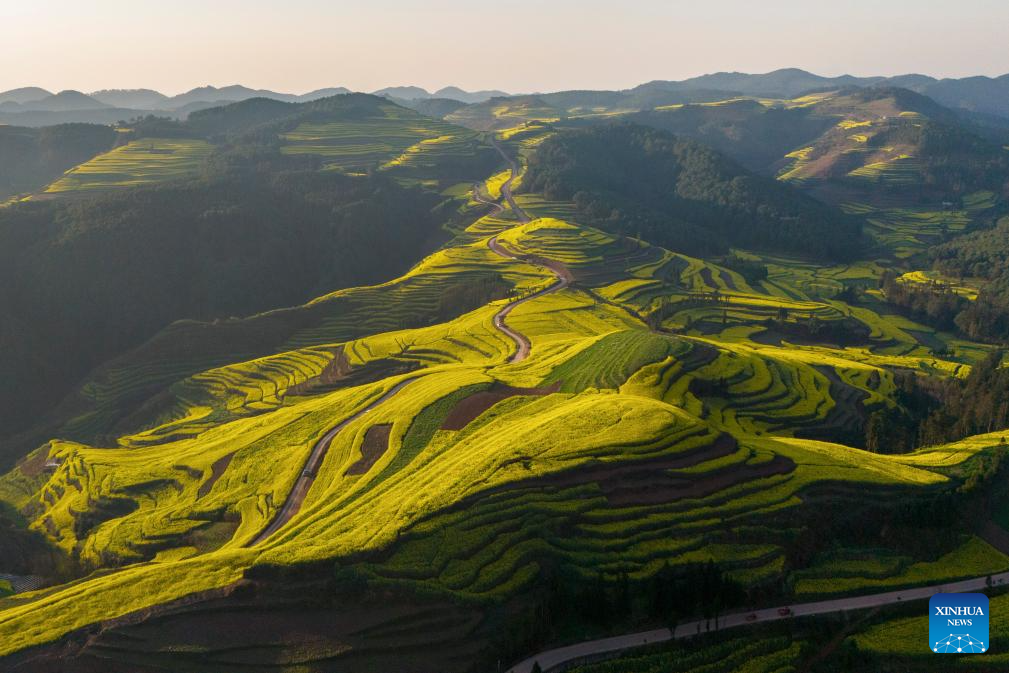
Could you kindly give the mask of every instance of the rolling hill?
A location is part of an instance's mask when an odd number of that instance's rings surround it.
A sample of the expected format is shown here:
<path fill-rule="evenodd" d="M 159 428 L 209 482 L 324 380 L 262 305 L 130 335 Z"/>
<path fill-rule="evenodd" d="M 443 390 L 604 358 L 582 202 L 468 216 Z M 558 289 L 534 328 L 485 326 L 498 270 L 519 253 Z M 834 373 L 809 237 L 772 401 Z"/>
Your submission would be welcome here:
<path fill-rule="evenodd" d="M 39 588 L 0 597 L 0 665 L 11 671 L 251 670 L 473 672 L 506 668 L 549 646 L 735 614 L 750 639 L 708 634 L 687 654 L 674 643 L 613 664 L 619 670 L 768 670 L 814 664 L 825 634 L 868 651 L 854 663 L 868 671 L 889 649 L 890 612 L 824 622 L 749 624 L 745 611 L 981 578 L 1007 570 L 1005 369 L 997 346 L 933 324 L 894 302 L 897 284 L 971 303 L 968 278 L 949 290 L 926 265 L 937 240 L 949 240 L 966 265 L 986 239 L 976 233 L 1004 214 L 1000 152 L 944 108 L 907 91 L 847 89 L 788 99 L 728 100 L 651 110 L 574 110 L 584 93 L 495 99 L 431 119 L 382 97 L 354 93 L 301 104 L 256 98 L 196 113 L 187 121 L 146 120 L 131 126 L 119 145 L 67 173 L 64 192 L 0 208 L 0 300 L 5 304 L 0 336 L 17 358 L 0 360 L 13 392 L 4 402 L 0 522 L 9 542 L 0 569 Z M 917 160 L 894 184 L 860 175 L 897 150 Z M 954 502 L 970 523 L 944 515 Z M 836 196 L 830 206 L 804 191 Z M 947 421 L 967 408 L 969 424 Z"/>
<path fill-rule="evenodd" d="M 24 87 L 22 88 L 10 90 L 0 93 L 0 105 L 7 104 L 14 104 L 19 106 L 24 103 L 43 99 L 53 95 L 52 93 L 44 89 L 37 87 Z"/>
<path fill-rule="evenodd" d="M 1000 115 L 1009 117 L 1009 74 L 994 78 L 977 76 L 973 77 L 938 79 L 924 75 L 912 74 L 889 77 L 858 77 L 847 75 L 836 77 L 824 77 L 796 68 L 787 68 L 763 74 L 731 73 L 724 72 L 705 75 L 680 81 L 656 81 L 641 85 L 638 89 L 673 90 L 684 88 L 697 88 L 712 89 L 768 98 L 794 98 L 810 92 L 856 87 L 894 87 L 908 89 L 927 96 L 948 107 Z"/>
<path fill-rule="evenodd" d="M 169 97 L 159 92 L 148 89 L 109 89 L 89 93 L 90 97 L 112 107 L 136 109 L 148 109 L 153 110 L 166 108 Z"/>
<path fill-rule="evenodd" d="M 0 129 L 0 203 L 15 195 L 35 191 L 55 179 L 65 171 L 88 160 L 112 147 L 117 138 L 117 133 L 111 128 L 94 125 L 74 124 L 35 129 L 5 126 Z"/>
<path fill-rule="evenodd" d="M 531 159 L 522 187 L 557 201 L 575 201 L 578 220 L 626 235 L 632 235 L 693 254 L 723 254 L 730 247 L 763 247 L 837 259 L 852 258 L 860 244 L 860 227 L 856 220 L 768 178 L 759 177 L 702 145 L 641 126 L 618 124 L 558 134 L 541 144 Z"/>
<path fill-rule="evenodd" d="M 381 281 L 409 266 L 447 234 L 441 227 L 459 204 L 439 192 L 454 184 L 455 175 L 493 169 L 496 154 L 492 148 L 478 148 L 473 132 L 427 118 L 375 96 L 348 95 L 300 105 L 257 99 L 201 113 L 185 124 L 149 122 L 169 137 L 148 136 L 143 125 L 124 135 L 103 127 L 55 127 L 41 131 L 10 128 L 11 157 L 17 142 L 29 145 L 18 178 L 28 178 L 28 160 L 61 150 L 68 157 L 23 189 L 30 188 L 75 160 L 87 159 L 28 200 L 0 209 L 0 237 L 4 251 L 4 309 L 11 320 L 3 366 L 14 386 L 2 412 L 7 437 L 18 430 L 27 411 L 37 411 L 67 393 L 75 380 L 100 362 L 139 344 L 173 320 L 223 318 L 284 306 L 339 287 Z M 292 152 L 284 136 L 309 124 L 338 138 L 318 156 L 300 146 Z M 290 250 L 282 283 L 258 270 L 275 254 L 272 250 Z M 375 168 L 375 177 L 341 175 L 343 170 L 315 171 L 341 156 L 359 170 Z M 89 336 L 76 339 L 72 348 L 42 336 L 80 330 L 88 324 Z M 215 291 L 201 295 L 200 286 L 216 277 Z M 228 146 L 207 142 L 228 130 Z M 387 238 L 393 241 L 378 249 L 371 243 Z M 81 276 L 94 284 L 80 285 Z M 133 307 L 121 318 L 124 305 Z"/>

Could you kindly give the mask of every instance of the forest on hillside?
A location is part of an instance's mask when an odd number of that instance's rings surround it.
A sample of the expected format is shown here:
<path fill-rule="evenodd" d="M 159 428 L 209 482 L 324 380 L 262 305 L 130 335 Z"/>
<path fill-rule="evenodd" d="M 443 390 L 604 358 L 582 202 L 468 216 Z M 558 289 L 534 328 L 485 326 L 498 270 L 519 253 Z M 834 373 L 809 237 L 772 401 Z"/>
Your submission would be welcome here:
<path fill-rule="evenodd" d="M 31 202 L 0 209 L 0 310 L 6 318 L 0 324 L 0 374 L 7 382 L 0 403 L 0 423 L 9 432 L 66 390 L 93 366 L 145 340 L 172 321 L 184 318 L 206 320 L 236 316 L 298 303 L 342 287 L 377 283 L 399 274 L 442 240 L 437 195 L 402 187 L 386 176 L 350 177 L 337 173 L 297 169 L 297 162 L 232 159 L 229 168 L 200 179 L 78 200 Z"/>
<path fill-rule="evenodd" d="M 605 230 L 641 238 L 664 247 L 693 254 L 720 254 L 735 246 L 782 250 L 824 259 L 849 260 L 861 249 L 861 222 L 780 182 L 753 174 L 726 157 L 694 141 L 643 126 L 621 123 L 561 133 L 545 141 L 531 160 L 522 188 L 558 200 L 573 200 L 582 221 Z"/>

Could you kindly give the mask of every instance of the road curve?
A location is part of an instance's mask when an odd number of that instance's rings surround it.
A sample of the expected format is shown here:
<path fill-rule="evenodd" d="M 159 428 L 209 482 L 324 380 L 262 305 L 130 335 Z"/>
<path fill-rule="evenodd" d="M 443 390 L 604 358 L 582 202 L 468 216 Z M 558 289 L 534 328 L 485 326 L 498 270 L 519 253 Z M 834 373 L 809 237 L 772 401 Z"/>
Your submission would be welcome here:
<path fill-rule="evenodd" d="M 473 199 L 479 203 L 493 207 L 495 210 L 496 214 L 502 214 L 506 209 L 501 204 L 486 197 L 481 192 L 481 183 L 478 182 L 473 184 L 472 191 Z"/>
<path fill-rule="evenodd" d="M 569 271 L 561 265 L 552 263 L 548 260 L 533 259 L 529 257 L 517 255 L 510 252 L 498 242 L 495 236 L 488 240 L 488 247 L 497 254 L 503 257 L 541 265 L 548 269 L 555 275 L 557 280 L 549 286 L 523 298 L 508 304 L 496 313 L 493 318 L 493 323 L 495 327 L 514 341 L 517 347 L 515 353 L 510 357 L 509 362 L 514 363 L 519 362 L 527 358 L 531 349 L 531 343 L 525 335 L 507 326 L 505 319 L 513 309 L 522 304 L 537 298 L 560 290 L 569 286 L 573 279 Z"/>
<path fill-rule="evenodd" d="M 521 209 L 515 201 L 512 192 L 512 186 L 520 171 L 518 163 L 506 153 L 497 141 L 492 137 L 491 142 L 494 147 L 509 165 L 511 170 L 511 174 L 507 180 L 502 184 L 501 191 L 502 196 L 506 201 L 520 223 L 527 223 L 532 220 L 525 211 Z"/>
<path fill-rule="evenodd" d="M 287 523 L 299 511 L 304 499 L 316 478 L 318 470 L 335 436 L 350 423 L 358 419 L 393 396 L 414 379 L 402 380 L 378 398 L 367 405 L 326 432 L 314 445 L 299 477 L 282 507 L 269 525 L 251 541 L 246 543 L 246 547 L 256 546 L 266 540 Z"/>
<path fill-rule="evenodd" d="M 1009 571 L 998 574 L 931 586 L 783 606 L 752 611 L 732 613 L 719 617 L 716 624 L 714 620 L 698 620 L 678 625 L 674 631 L 664 628 L 593 640 L 541 652 L 522 661 L 509 669 L 507 673 L 530 673 L 536 662 L 545 673 L 559 666 L 649 644 L 688 638 L 703 633 L 801 616 L 809 616 L 863 609 L 927 599 L 937 593 L 956 593 L 980 591 L 988 586 L 989 576 L 993 587 L 1009 582 Z"/>
<path fill-rule="evenodd" d="M 332 441 L 342 429 L 394 395 L 413 379 L 407 379 L 399 383 L 362 409 L 329 430 L 314 444 L 302 472 L 281 508 L 269 525 L 245 546 L 249 547 L 258 545 L 270 537 L 286 524 L 299 510 L 316 477 L 318 471 Z M 517 349 L 508 362 L 517 362 L 525 359 L 530 351 L 530 343 L 527 337 L 507 326 L 503 320 L 517 305 L 567 286 L 571 280 L 570 273 L 549 267 L 559 280 L 545 289 L 505 306 L 493 318 L 494 326 L 515 341 Z M 526 223 L 532 220 L 514 201 L 511 190 L 511 186 L 519 170 L 518 164 L 506 154 L 496 141 L 492 139 L 492 143 L 511 168 L 511 174 L 501 188 L 502 194 L 520 222 Z M 510 253 L 498 243 L 495 236 L 488 243 L 490 248 L 499 255 L 515 259 L 522 259 Z M 477 200 L 503 210 L 502 205 L 482 199 L 478 189 L 474 185 L 474 194 Z"/>

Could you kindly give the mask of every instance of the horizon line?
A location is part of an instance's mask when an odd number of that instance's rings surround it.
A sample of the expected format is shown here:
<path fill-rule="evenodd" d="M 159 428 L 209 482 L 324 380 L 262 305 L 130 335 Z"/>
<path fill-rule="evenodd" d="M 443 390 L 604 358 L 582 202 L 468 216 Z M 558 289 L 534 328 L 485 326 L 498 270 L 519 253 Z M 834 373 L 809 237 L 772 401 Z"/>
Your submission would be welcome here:
<path fill-rule="evenodd" d="M 235 81 L 229 84 L 202 84 L 172 93 L 150 86 L 120 87 L 107 87 L 88 91 L 83 88 L 64 88 L 48 87 L 31 84 L 0 89 L 0 94 L 21 89 L 38 88 L 53 94 L 75 92 L 87 95 L 109 91 L 134 91 L 147 90 L 172 98 L 203 88 L 221 89 L 238 86 L 250 89 L 295 96 L 307 95 L 326 88 L 343 88 L 352 93 L 366 93 L 371 94 L 388 89 L 399 88 L 420 88 L 431 96 L 446 88 L 457 88 L 470 94 L 487 91 L 502 91 L 508 96 L 545 94 L 566 91 L 620 91 L 629 90 L 641 85 L 659 81 L 672 82 L 682 82 L 715 75 L 737 75 L 762 76 L 792 70 L 827 79 L 837 79 L 847 77 L 862 79 L 876 78 L 889 79 L 898 77 L 917 76 L 927 77 L 937 81 L 951 80 L 978 79 L 994 80 L 1009 76 L 1009 71 L 999 75 L 968 74 L 941 77 L 920 72 L 907 72 L 896 74 L 854 75 L 848 72 L 836 75 L 825 75 L 796 66 L 787 66 L 763 72 L 749 72 L 742 70 L 724 70 L 707 72 L 678 79 L 652 79 L 619 88 L 613 87 L 577 87 L 554 89 L 517 91 L 509 92 L 492 86 L 469 87 L 452 84 L 436 87 L 432 85 L 408 84 L 385 85 L 367 91 L 339 84 L 331 84 L 313 87 L 299 93 L 280 87 L 248 85 Z"/>

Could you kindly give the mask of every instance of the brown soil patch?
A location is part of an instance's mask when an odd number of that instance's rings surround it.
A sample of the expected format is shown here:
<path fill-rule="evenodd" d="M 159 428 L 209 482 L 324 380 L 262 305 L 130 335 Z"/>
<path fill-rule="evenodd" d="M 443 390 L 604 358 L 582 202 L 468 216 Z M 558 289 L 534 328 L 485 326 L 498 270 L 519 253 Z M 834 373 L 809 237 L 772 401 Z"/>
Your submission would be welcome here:
<path fill-rule="evenodd" d="M 792 472 L 795 466 L 791 460 L 781 456 L 757 465 L 738 464 L 721 469 L 695 475 L 670 475 L 667 471 L 681 469 L 731 454 L 739 448 L 736 439 L 724 433 L 709 445 L 676 455 L 648 460 L 583 466 L 560 474 L 534 478 L 482 493 L 482 497 L 493 491 L 535 487 L 573 487 L 594 483 L 598 485 L 609 503 L 618 506 L 652 505 L 671 502 L 682 499 L 702 498 L 735 485 L 756 479 Z"/>
<path fill-rule="evenodd" d="M 441 429 L 448 430 L 461 430 L 483 413 L 499 402 L 514 396 L 543 396 L 557 392 L 560 388 L 560 382 L 556 382 L 549 387 L 529 388 L 520 388 L 504 385 L 495 384 L 491 389 L 475 393 L 461 400 L 456 404 L 442 423 Z"/>
<path fill-rule="evenodd" d="M 368 472 L 377 461 L 386 451 L 389 444 L 392 426 L 391 424 L 372 425 L 366 432 L 361 448 L 361 458 L 348 468 L 344 475 L 359 475 Z"/>
<path fill-rule="evenodd" d="M 200 487 L 198 491 L 198 498 L 204 497 L 212 488 L 216 482 L 223 474 L 229 465 L 235 453 L 230 453 L 214 462 L 211 467 L 211 475 Z"/>
<path fill-rule="evenodd" d="M 459 502 L 452 507 L 465 507 L 475 499 L 501 492 L 529 488 L 568 488 L 596 483 L 610 502 L 619 505 L 652 504 L 670 502 L 677 499 L 702 497 L 736 483 L 776 473 L 785 473 L 794 469 L 794 464 L 788 459 L 752 466 L 733 466 L 722 470 L 686 477 L 679 475 L 675 477 L 667 474 L 668 470 L 682 469 L 731 454 L 737 450 L 738 444 L 732 436 L 723 433 L 708 445 L 671 456 L 637 461 L 589 464 L 557 474 L 532 478 L 489 489 Z M 511 462 L 522 462 L 521 457 Z"/>
<path fill-rule="evenodd" d="M 47 457 L 44 452 L 40 451 L 30 458 L 25 458 L 16 465 L 24 475 L 28 477 L 35 477 L 41 474 L 45 467 Z"/>
<path fill-rule="evenodd" d="M 756 465 L 736 465 L 694 477 L 675 477 L 659 471 L 639 472 L 625 475 L 619 481 L 600 482 L 609 503 L 621 506 L 662 504 L 676 500 L 702 498 L 738 484 L 775 475 L 786 474 L 794 470 L 794 462 L 783 456 L 775 456 L 772 460 Z"/>
<path fill-rule="evenodd" d="M 302 395 L 310 392 L 315 388 L 332 385 L 347 377 L 351 372 L 351 366 L 342 346 L 335 349 L 333 358 L 317 376 L 288 388 L 286 393 L 292 395 Z"/>

